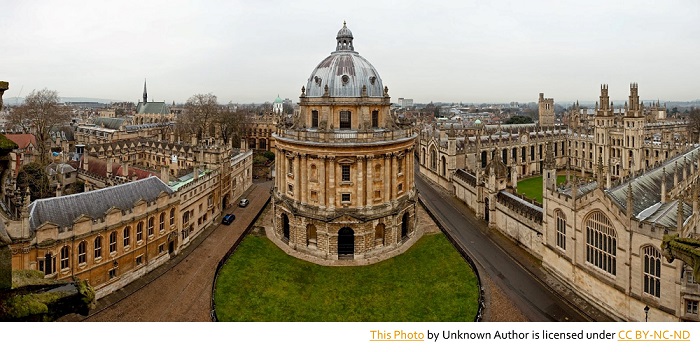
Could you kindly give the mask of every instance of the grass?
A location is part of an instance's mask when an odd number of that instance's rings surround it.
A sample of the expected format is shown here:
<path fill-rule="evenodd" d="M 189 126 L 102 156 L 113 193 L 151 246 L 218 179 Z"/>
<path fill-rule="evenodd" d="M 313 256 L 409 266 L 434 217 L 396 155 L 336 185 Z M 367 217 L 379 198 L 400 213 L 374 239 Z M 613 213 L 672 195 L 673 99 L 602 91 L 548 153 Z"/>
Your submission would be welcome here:
<path fill-rule="evenodd" d="M 542 189 L 542 176 L 539 176 L 517 181 L 517 193 L 523 194 L 527 197 L 535 200 L 540 203 L 542 203 L 543 194 Z M 557 175 L 557 184 L 561 184 L 566 182 L 566 175 Z"/>
<path fill-rule="evenodd" d="M 479 289 L 475 275 L 469 266 L 443 234 L 426 234 L 402 255 L 368 266 L 344 267 L 329 267 L 313 264 L 287 255 L 265 237 L 247 236 L 219 272 L 214 294 L 217 316 L 220 321 L 339 322 L 371 322 L 474 321 L 477 313 Z"/>

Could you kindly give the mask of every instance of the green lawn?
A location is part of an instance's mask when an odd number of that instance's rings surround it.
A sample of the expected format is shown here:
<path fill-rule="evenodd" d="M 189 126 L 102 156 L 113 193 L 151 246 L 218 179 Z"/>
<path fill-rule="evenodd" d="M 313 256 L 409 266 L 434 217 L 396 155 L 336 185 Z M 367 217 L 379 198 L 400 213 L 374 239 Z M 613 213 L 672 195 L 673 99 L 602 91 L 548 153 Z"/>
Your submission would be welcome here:
<path fill-rule="evenodd" d="M 474 321 L 477 313 L 479 291 L 475 275 L 469 266 L 443 234 L 426 234 L 402 255 L 368 266 L 346 267 L 326 267 L 299 260 L 286 254 L 265 237 L 247 236 L 219 272 L 214 295 L 217 316 L 220 321 L 271 321 L 288 322 L 292 321 L 371 322 Z"/>
<path fill-rule="evenodd" d="M 530 178 L 527 179 L 519 180 L 517 184 L 517 193 L 523 194 L 527 197 L 535 200 L 542 203 L 542 176 L 538 176 Z M 557 184 L 561 184 L 566 182 L 566 175 L 557 175 Z"/>

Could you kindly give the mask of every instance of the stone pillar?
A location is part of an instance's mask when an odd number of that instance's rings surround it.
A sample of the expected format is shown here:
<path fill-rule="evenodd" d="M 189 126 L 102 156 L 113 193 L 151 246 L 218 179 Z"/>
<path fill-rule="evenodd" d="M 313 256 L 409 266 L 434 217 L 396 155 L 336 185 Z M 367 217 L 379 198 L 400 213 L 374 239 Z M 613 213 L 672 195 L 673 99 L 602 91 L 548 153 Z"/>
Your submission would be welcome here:
<path fill-rule="evenodd" d="M 393 175 L 393 177 L 398 177 L 398 159 L 396 155 L 394 154 L 393 153 L 390 159 L 391 161 L 391 175 Z M 392 202 L 393 201 L 397 198 L 397 185 L 393 182 L 392 182 L 390 190 L 391 198 Z"/>
<path fill-rule="evenodd" d="M 329 161 L 328 164 L 329 177 L 328 184 L 329 182 L 328 193 L 328 209 L 332 212 L 335 208 L 335 195 L 336 191 L 335 184 L 335 156 L 328 156 Z"/>
<path fill-rule="evenodd" d="M 366 187 L 366 204 L 370 207 L 373 203 L 373 164 L 373 160 L 374 156 L 370 155 L 367 156 L 366 171 L 366 176 L 367 180 Z"/>
<path fill-rule="evenodd" d="M 301 173 L 300 177 L 301 187 L 301 195 L 300 200 L 302 204 L 307 204 L 308 182 L 308 178 L 307 171 L 308 173 L 307 164 L 308 159 L 306 154 L 301 154 Z"/>
<path fill-rule="evenodd" d="M 301 159 L 299 153 L 295 153 L 293 163 L 294 194 L 293 198 L 296 202 L 300 201 L 301 184 L 300 169 L 300 163 Z"/>
<path fill-rule="evenodd" d="M 325 209 L 327 203 L 326 200 L 326 176 L 325 172 L 326 168 L 326 156 L 319 156 L 320 165 L 318 167 L 320 187 L 319 188 L 319 202 L 320 202 L 319 206 L 321 209 Z"/>
<path fill-rule="evenodd" d="M 391 153 L 386 153 L 384 157 L 384 190 L 383 192 L 384 194 L 382 198 L 385 203 L 390 201 L 390 197 L 391 171 Z"/>
<path fill-rule="evenodd" d="M 357 207 L 365 207 L 364 195 L 365 189 L 364 191 L 363 185 L 365 182 L 363 173 L 364 163 L 364 155 L 357 155 L 357 174 L 356 181 Z"/>

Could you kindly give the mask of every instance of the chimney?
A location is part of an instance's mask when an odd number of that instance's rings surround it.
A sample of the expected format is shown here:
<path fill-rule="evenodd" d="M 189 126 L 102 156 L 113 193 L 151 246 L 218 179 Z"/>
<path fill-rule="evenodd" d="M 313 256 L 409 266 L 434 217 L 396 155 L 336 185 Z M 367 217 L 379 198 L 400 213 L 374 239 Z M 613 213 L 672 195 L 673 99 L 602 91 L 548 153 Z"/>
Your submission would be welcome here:
<path fill-rule="evenodd" d="M 127 181 L 129 178 L 129 164 L 128 162 L 123 164 L 122 175 Z"/>
<path fill-rule="evenodd" d="M 113 168 L 112 162 L 112 158 L 109 158 L 107 162 L 106 170 L 106 174 L 107 178 L 111 178 L 112 174 L 112 166 Z"/>
<path fill-rule="evenodd" d="M 198 180 L 199 174 L 199 168 L 197 167 L 194 168 L 193 180 L 196 182 Z"/>
<path fill-rule="evenodd" d="M 161 167 L 161 175 L 160 177 L 163 182 L 167 184 L 168 182 L 169 184 L 169 167 L 166 165 L 165 165 Z"/>
<path fill-rule="evenodd" d="M 88 163 L 89 155 L 90 154 L 85 153 L 83 156 L 83 167 L 84 171 L 89 171 Z"/>

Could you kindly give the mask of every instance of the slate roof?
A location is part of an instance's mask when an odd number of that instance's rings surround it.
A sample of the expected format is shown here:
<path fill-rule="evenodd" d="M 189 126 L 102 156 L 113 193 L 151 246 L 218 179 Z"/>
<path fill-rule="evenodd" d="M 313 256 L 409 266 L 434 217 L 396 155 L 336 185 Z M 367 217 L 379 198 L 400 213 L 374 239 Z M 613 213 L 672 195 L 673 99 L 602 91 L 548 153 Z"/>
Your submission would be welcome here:
<path fill-rule="evenodd" d="M 662 225 L 667 224 L 672 227 L 676 226 L 677 201 L 661 203 L 661 187 L 664 170 L 666 174 L 666 191 L 670 192 L 674 186 L 674 173 L 677 173 L 678 181 L 683 181 L 683 168 L 687 168 L 689 163 L 696 162 L 700 156 L 700 145 L 667 161 L 660 166 L 609 190 L 608 194 L 623 212 L 626 212 L 627 204 L 628 184 L 632 181 L 633 214 L 637 219 L 644 220 Z M 683 204 L 684 220 L 691 215 L 692 205 Z"/>
<path fill-rule="evenodd" d="M 156 114 L 167 115 L 171 113 L 165 102 L 139 102 L 136 108 L 136 114 Z"/>
<path fill-rule="evenodd" d="M 95 126 L 99 127 L 103 127 L 108 129 L 119 130 L 123 126 L 130 122 L 130 120 L 126 118 L 99 117 L 94 119 Z"/>
<path fill-rule="evenodd" d="M 29 226 L 32 233 L 44 223 L 51 223 L 63 227 L 72 226 L 75 220 L 85 215 L 93 219 L 104 217 L 107 211 L 114 207 L 123 210 L 131 209 L 135 204 L 141 200 L 149 202 L 156 200 L 161 193 L 171 194 L 175 192 L 157 177 L 151 177 L 144 179 L 106 188 L 77 194 L 36 200 L 29 205 Z"/>

